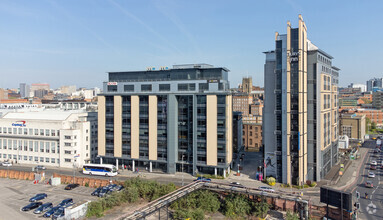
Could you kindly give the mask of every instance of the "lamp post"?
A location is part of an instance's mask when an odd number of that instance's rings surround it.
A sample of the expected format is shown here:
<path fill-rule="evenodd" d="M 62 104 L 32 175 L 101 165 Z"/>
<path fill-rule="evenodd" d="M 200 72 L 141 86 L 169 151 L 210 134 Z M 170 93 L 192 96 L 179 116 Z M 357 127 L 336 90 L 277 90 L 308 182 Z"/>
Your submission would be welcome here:
<path fill-rule="evenodd" d="M 73 183 L 75 183 L 75 179 L 76 167 L 76 158 L 80 156 L 79 154 L 74 156 L 73 169 L 74 167 L 73 174 Z"/>
<path fill-rule="evenodd" d="M 183 153 L 182 155 L 182 186 L 184 186 L 184 175 L 183 171 L 184 173 L 183 168 L 183 162 L 184 160 L 183 159 L 185 155 Z"/>

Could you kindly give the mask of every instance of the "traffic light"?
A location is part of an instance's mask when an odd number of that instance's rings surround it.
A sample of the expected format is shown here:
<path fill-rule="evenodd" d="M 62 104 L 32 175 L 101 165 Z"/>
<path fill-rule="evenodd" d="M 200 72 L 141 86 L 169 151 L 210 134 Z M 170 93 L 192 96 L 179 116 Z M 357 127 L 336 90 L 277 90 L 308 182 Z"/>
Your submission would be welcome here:
<path fill-rule="evenodd" d="M 360 199 L 360 194 L 357 190 L 356 195 L 357 199 Z"/>

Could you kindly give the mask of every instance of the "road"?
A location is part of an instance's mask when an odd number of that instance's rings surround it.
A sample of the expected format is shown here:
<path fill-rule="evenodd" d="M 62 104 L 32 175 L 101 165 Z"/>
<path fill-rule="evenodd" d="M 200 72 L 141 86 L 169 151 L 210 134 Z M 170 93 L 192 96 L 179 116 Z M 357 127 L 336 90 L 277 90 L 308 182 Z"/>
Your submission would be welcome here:
<path fill-rule="evenodd" d="M 357 184 L 351 187 L 352 192 L 355 200 L 356 200 L 356 192 L 359 192 L 361 198 L 356 202 L 360 202 L 360 208 L 358 216 L 358 219 L 369 219 L 367 220 L 383 219 L 383 169 L 380 168 L 383 158 L 383 153 L 373 153 L 376 146 L 376 141 L 370 140 L 365 142 L 366 143 L 362 146 L 370 149 L 361 168 L 359 172 L 360 174 L 358 178 Z M 379 167 L 375 170 L 370 170 L 370 161 L 377 161 Z M 369 188 L 365 187 L 365 181 L 373 181 L 373 188 Z M 368 172 L 375 172 L 375 178 L 368 178 Z M 366 192 L 368 195 L 368 199 L 364 198 Z"/>

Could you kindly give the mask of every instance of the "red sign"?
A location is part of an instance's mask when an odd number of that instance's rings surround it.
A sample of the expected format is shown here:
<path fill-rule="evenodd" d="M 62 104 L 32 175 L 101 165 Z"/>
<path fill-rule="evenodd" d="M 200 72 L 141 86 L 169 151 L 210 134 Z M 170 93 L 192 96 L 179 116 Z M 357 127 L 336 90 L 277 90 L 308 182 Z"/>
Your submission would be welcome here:
<path fill-rule="evenodd" d="M 107 85 L 117 85 L 117 82 L 108 82 Z"/>

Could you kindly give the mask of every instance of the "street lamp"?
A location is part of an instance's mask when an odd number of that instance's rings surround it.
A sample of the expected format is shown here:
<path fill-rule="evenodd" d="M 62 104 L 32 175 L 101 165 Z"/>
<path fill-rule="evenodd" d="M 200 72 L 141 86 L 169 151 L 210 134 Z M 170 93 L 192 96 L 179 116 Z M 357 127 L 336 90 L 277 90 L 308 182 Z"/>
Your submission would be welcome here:
<path fill-rule="evenodd" d="M 73 169 L 74 167 L 73 174 L 73 183 L 75 183 L 75 179 L 76 165 L 76 158 L 80 156 L 79 154 L 74 156 Z"/>

